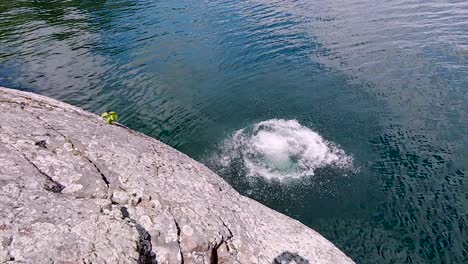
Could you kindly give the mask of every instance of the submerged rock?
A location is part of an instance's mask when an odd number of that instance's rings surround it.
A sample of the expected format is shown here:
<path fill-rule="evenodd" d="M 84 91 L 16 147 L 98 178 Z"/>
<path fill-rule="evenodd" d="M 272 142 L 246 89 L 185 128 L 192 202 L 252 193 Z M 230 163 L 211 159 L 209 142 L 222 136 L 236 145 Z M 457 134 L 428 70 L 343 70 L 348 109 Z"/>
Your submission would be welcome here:
<path fill-rule="evenodd" d="M 154 139 L 119 125 L 110 125 L 97 116 L 81 109 L 46 97 L 0 87 L 0 263 L 245 263 L 354 263 L 348 257 L 318 233 L 298 222 L 239 194 L 220 177 L 198 162 Z"/>

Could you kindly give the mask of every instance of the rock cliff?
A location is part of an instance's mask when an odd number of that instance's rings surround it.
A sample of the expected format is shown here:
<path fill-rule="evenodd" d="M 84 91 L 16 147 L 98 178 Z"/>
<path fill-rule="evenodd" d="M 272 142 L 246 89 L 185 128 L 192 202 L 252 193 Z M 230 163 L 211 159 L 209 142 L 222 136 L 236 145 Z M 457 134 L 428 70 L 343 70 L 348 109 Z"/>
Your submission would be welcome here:
<path fill-rule="evenodd" d="M 239 194 L 221 178 L 204 166 L 161 142 L 120 125 L 110 125 L 97 116 L 81 109 L 46 97 L 0 87 L 0 263 L 354 263 L 348 257 L 318 233 L 298 222 Z"/>

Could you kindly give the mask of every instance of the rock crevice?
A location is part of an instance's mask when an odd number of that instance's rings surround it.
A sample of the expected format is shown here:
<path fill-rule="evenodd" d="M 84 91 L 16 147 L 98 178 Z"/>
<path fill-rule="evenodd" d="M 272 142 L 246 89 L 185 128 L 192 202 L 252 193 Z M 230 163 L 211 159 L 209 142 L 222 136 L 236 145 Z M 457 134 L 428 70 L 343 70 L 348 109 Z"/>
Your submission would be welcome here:
<path fill-rule="evenodd" d="M 19 152 L 22 157 L 35 169 L 39 172 L 40 175 L 44 176 L 45 180 L 44 185 L 44 189 L 50 192 L 57 193 L 61 193 L 61 192 L 65 187 L 61 184 L 53 179 L 53 178 L 43 171 L 33 162 L 25 155 L 15 148 L 15 150 Z"/>

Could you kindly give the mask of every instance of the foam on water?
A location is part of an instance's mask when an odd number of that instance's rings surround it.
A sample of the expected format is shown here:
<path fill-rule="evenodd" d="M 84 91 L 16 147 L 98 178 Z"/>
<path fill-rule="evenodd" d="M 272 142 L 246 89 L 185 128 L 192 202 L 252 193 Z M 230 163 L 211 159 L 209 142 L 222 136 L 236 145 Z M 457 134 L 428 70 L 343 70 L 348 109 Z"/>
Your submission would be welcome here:
<path fill-rule="evenodd" d="M 317 168 L 331 167 L 348 169 L 352 167 L 352 157 L 348 155 L 341 149 L 331 142 L 327 141 L 317 133 L 310 129 L 301 125 L 297 120 L 271 119 L 237 131 L 223 143 L 220 154 L 216 159 L 217 165 L 223 168 L 229 168 L 233 166 L 240 166 L 247 176 L 260 177 L 268 179 L 284 180 L 290 178 L 300 178 L 304 176 L 312 176 Z"/>

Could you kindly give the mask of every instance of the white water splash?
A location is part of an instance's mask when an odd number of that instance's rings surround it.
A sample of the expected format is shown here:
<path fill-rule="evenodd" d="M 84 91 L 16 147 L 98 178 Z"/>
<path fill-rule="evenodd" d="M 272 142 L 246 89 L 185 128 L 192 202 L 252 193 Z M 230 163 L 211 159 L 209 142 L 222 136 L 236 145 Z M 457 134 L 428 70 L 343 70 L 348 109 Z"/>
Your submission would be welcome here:
<path fill-rule="evenodd" d="M 272 119 L 270 120 L 261 122 L 249 128 L 242 129 L 236 132 L 223 143 L 220 154 L 216 158 L 216 164 L 222 168 L 229 168 L 233 166 L 241 166 L 247 176 L 262 177 L 269 179 L 283 180 L 289 178 L 297 178 L 314 175 L 314 171 L 319 168 L 330 166 L 344 169 L 348 169 L 352 168 L 352 157 L 347 155 L 344 151 L 331 142 L 327 141 L 317 133 L 308 128 L 301 125 L 295 120 Z"/>

